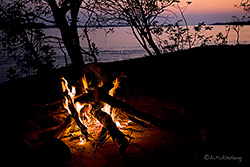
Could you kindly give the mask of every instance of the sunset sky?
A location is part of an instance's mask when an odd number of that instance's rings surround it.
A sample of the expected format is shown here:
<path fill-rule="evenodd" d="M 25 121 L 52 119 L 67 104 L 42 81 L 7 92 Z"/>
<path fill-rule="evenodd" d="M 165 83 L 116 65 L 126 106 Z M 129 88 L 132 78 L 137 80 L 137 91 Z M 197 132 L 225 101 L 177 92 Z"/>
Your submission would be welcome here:
<path fill-rule="evenodd" d="M 217 22 L 230 22 L 233 15 L 235 15 L 239 17 L 240 17 L 245 13 L 240 9 L 233 6 L 237 4 L 238 4 L 242 1 L 240 0 L 190 0 L 192 2 L 188 8 L 185 13 L 185 15 L 190 25 L 191 24 L 196 24 L 199 22 L 205 21 L 208 25 L 209 24 Z M 186 5 L 185 4 L 188 0 L 182 0 L 182 5 Z"/>

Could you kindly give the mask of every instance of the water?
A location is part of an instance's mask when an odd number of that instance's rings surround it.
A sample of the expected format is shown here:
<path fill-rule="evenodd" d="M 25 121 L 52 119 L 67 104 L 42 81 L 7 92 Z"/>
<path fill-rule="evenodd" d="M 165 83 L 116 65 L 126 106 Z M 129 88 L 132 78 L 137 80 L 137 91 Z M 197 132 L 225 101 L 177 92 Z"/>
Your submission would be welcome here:
<path fill-rule="evenodd" d="M 141 57 L 147 54 L 137 41 L 131 32 L 129 27 L 116 27 L 114 33 L 109 33 L 107 36 L 104 30 L 100 30 L 92 31 L 89 34 L 90 38 L 95 44 L 98 48 L 99 52 L 100 52 L 97 58 L 99 62 L 109 62 L 123 60 Z M 45 29 L 45 33 L 49 35 L 53 35 L 59 37 L 60 35 L 59 30 L 57 29 Z M 80 43 L 83 48 L 87 50 L 87 48 L 88 44 L 86 40 L 80 40 Z M 57 53 L 60 57 L 61 58 L 57 57 L 59 59 L 64 60 L 64 57 L 62 52 L 58 50 Z M 78 30 L 78 34 L 82 34 L 82 30 L 80 27 Z M 60 63 L 57 65 L 61 65 Z"/>
<path fill-rule="evenodd" d="M 89 36 L 98 48 L 99 52 L 98 58 L 97 56 L 99 62 L 107 62 L 118 61 L 136 58 L 142 57 L 147 55 L 147 54 L 137 41 L 129 27 L 114 27 L 114 33 L 109 33 L 108 35 L 102 30 L 92 31 Z M 5 57 L 0 59 L 0 83 L 1 83 L 7 80 L 6 76 L 7 72 L 5 71 L 9 69 L 9 66 L 15 63 L 7 58 L 9 57 Z M 250 26 L 244 26 L 240 31 L 240 44 L 250 44 Z M 212 31 L 208 31 L 201 33 L 207 36 L 212 35 L 214 36 L 220 32 L 221 32 L 225 35 L 225 25 L 214 25 Z M 57 49 L 56 52 L 56 56 L 54 57 L 56 61 L 56 65 L 61 66 L 65 66 L 65 58 L 64 53 Z M 228 40 L 228 44 L 236 44 L 236 40 L 237 34 L 232 29 L 229 34 Z M 46 34 L 55 36 L 59 37 L 60 33 L 58 29 L 52 28 L 44 30 Z M 87 43 L 85 40 L 81 40 L 81 45 L 87 49 Z M 191 30 L 193 30 L 193 26 L 190 26 L 191 32 L 189 33 L 195 33 Z M 82 32 L 81 28 L 79 28 L 79 34 L 83 33 Z M 167 38 L 163 34 L 162 38 Z M 70 62 L 69 57 L 67 62 Z M 85 60 L 88 59 L 84 56 Z M 213 42 L 209 44 L 214 44 Z"/>
<path fill-rule="evenodd" d="M 129 27 L 114 27 L 114 33 L 105 34 L 104 30 L 99 30 L 90 32 L 90 37 L 95 43 L 99 50 L 98 61 L 101 62 L 107 62 L 118 61 L 135 58 L 146 56 L 147 52 L 143 49 L 134 36 L 131 31 Z M 240 44 L 250 44 L 250 26 L 244 26 L 240 32 Z M 207 31 L 201 34 L 208 36 L 212 35 L 215 37 L 220 31 L 225 35 L 226 33 L 224 25 L 214 25 L 212 31 Z M 58 66 L 65 65 L 64 57 L 62 52 L 58 51 L 56 59 Z M 236 37 L 237 35 L 232 29 L 229 34 L 228 40 L 228 44 L 236 44 Z M 44 31 L 48 34 L 53 35 L 60 36 L 59 29 L 47 29 Z M 81 46 L 89 46 L 85 40 L 81 40 Z M 193 34 L 193 26 L 190 26 L 191 34 Z M 167 36 L 163 34 L 162 39 L 167 38 Z M 81 28 L 79 28 L 79 34 L 83 33 L 82 32 Z M 213 41 L 209 44 L 215 44 Z"/>

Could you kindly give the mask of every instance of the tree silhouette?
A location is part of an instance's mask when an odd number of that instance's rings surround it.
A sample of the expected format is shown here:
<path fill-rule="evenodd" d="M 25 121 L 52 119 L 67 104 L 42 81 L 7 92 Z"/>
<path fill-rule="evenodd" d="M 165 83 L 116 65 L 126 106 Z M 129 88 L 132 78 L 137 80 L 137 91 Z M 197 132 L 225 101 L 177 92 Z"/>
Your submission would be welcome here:
<path fill-rule="evenodd" d="M 243 28 L 244 24 L 242 22 L 246 21 L 245 20 L 250 18 L 249 14 L 250 12 L 250 1 L 248 0 L 241 0 L 240 4 L 235 5 L 235 7 L 242 9 L 242 10 L 246 12 L 245 13 L 242 17 L 243 18 L 240 18 L 236 16 L 232 16 L 232 28 L 236 33 L 237 34 L 236 41 L 237 45 L 239 45 L 240 33 L 241 28 Z"/>
<path fill-rule="evenodd" d="M 48 4 L 52 11 L 54 18 L 55 21 L 60 31 L 63 42 L 70 57 L 73 64 L 77 67 L 81 67 L 85 64 L 84 63 L 82 56 L 80 44 L 79 39 L 79 35 L 77 29 L 78 15 L 80 7 L 82 0 L 69 0 L 59 1 L 59 3 L 58 4 L 56 0 L 47 0 Z M 67 15 L 68 11 L 70 19 L 71 20 L 67 19 Z"/>
<path fill-rule="evenodd" d="M 153 38 L 153 32 L 159 25 L 159 18 L 165 19 L 161 15 L 164 11 L 170 11 L 166 9 L 178 0 L 119 0 L 96 0 L 96 11 L 105 16 L 111 20 L 121 24 L 128 24 L 131 28 L 134 35 L 140 44 L 147 52 L 151 56 L 155 54 L 158 55 L 162 53 L 159 48 L 155 42 Z M 165 20 L 166 22 L 166 17 Z"/>
<path fill-rule="evenodd" d="M 1 40 L 2 48 L 6 49 L 0 53 L 13 57 L 11 58 L 16 61 L 18 66 L 22 69 L 28 70 L 28 68 L 32 69 L 35 72 L 39 70 L 34 70 L 31 68 L 42 69 L 43 64 L 52 65 L 52 57 L 55 53 L 52 46 L 56 46 L 67 50 L 62 52 L 69 56 L 73 65 L 76 69 L 80 69 L 84 65 L 83 54 L 90 56 L 96 64 L 97 62 L 96 54 L 98 54 L 98 50 L 95 44 L 91 40 L 88 35 L 88 26 L 91 24 L 97 24 L 97 20 L 93 18 L 91 8 L 87 5 L 91 1 L 75 0 L 4 0 L 0 0 L 0 19 L 2 23 L 0 27 L 2 29 Z M 50 25 L 55 25 L 60 31 L 61 37 L 46 36 L 42 28 L 44 28 L 45 24 Z M 79 38 L 83 38 L 87 40 L 88 46 L 86 50 L 84 47 L 80 46 Z M 84 30 L 82 30 L 82 34 L 79 34 L 78 27 L 80 23 L 84 25 Z M 24 50 L 26 50 L 30 54 L 23 54 Z M 98 25 L 102 25 L 99 22 Z"/>
<path fill-rule="evenodd" d="M 235 6 L 241 8 L 246 12 L 249 13 L 250 11 L 250 0 L 241 0 L 240 4 Z"/>
<path fill-rule="evenodd" d="M 29 74 L 34 73 L 39 73 L 44 72 L 54 67 L 53 63 L 54 61 L 52 57 L 55 53 L 53 47 L 45 37 L 44 31 L 40 28 L 44 26 L 43 24 L 36 23 L 37 18 L 34 15 L 31 8 L 27 8 L 22 2 L 17 1 L 14 3 L 7 3 L 7 4 L 2 1 L 0 6 L 1 30 L 0 40 L 1 42 L 1 55 L 7 55 L 17 63 L 17 65 L 9 68 L 9 74 L 8 78 L 14 78 L 19 75 L 15 73 Z M 19 70 L 19 72 L 16 71 Z"/>
<path fill-rule="evenodd" d="M 183 7 L 182 8 L 179 4 L 179 1 L 176 6 L 178 9 L 185 24 L 186 30 L 186 35 L 187 33 L 186 38 L 187 43 L 188 41 L 189 48 L 190 50 L 192 46 L 191 41 L 191 37 L 190 35 L 187 21 L 184 15 L 185 12 L 188 7 L 192 2 L 191 1 L 187 1 L 187 5 Z"/>

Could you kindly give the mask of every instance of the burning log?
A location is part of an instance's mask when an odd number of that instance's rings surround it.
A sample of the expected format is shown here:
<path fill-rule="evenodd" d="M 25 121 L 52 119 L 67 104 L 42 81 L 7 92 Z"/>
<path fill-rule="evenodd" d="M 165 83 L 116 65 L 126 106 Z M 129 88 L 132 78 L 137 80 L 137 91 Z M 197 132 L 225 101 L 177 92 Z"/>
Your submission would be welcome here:
<path fill-rule="evenodd" d="M 118 129 L 116 125 L 113 121 L 110 115 L 104 112 L 100 109 L 95 109 L 97 110 L 92 110 L 91 113 L 102 125 L 106 128 L 113 140 L 117 145 L 118 146 L 120 155 L 124 155 L 126 154 L 126 150 L 129 144 L 128 140 L 126 139 L 124 134 Z"/>
<path fill-rule="evenodd" d="M 154 116 L 144 112 L 124 102 L 123 102 L 116 98 L 108 94 L 107 90 L 109 90 L 105 87 L 100 87 L 98 88 L 97 88 L 96 92 L 92 91 L 90 91 L 86 94 L 79 95 L 75 100 L 80 102 L 85 103 L 89 101 L 100 101 L 104 102 L 108 104 L 114 108 L 123 109 L 126 114 L 132 120 L 143 126 L 145 126 L 145 124 L 143 123 L 150 124 L 151 124 L 158 127 L 163 127 L 163 125 L 162 121 Z M 97 94 L 98 96 L 98 97 L 96 96 Z"/>
<path fill-rule="evenodd" d="M 80 118 L 77 111 L 76 110 L 73 104 L 74 103 L 70 104 L 70 108 L 69 106 L 71 113 L 72 111 L 72 116 L 80 129 L 82 134 L 83 134 L 87 141 L 89 141 L 89 134 L 86 127 L 85 127 Z"/>
<path fill-rule="evenodd" d="M 88 87 L 85 76 L 84 76 L 83 80 L 84 90 L 85 93 L 82 94 L 83 104 L 90 104 L 90 100 L 96 104 L 97 108 L 98 109 L 92 109 L 92 106 L 91 109 L 90 114 L 94 116 L 104 127 L 108 132 L 118 147 L 119 148 L 119 152 L 122 156 L 126 154 L 126 150 L 128 146 L 128 141 L 125 137 L 125 135 L 121 132 L 113 121 L 110 115 L 105 112 L 101 110 L 101 106 L 105 105 L 99 99 L 99 93 L 95 90 L 99 90 L 98 89 L 91 91 L 92 90 L 87 90 Z M 84 125 L 81 119 L 81 110 L 83 107 L 79 101 L 76 102 L 74 86 L 70 91 L 67 81 L 63 78 L 62 79 L 62 86 L 64 94 L 65 99 L 65 103 L 64 106 L 72 116 L 80 128 L 82 133 L 88 141 L 88 137 L 89 135 L 87 131 L 87 129 Z M 79 104 L 80 108 L 77 107 L 77 104 Z"/>
<path fill-rule="evenodd" d="M 99 148 L 112 136 L 108 136 L 107 138 L 108 132 L 106 129 L 107 128 L 102 127 L 101 133 L 100 134 L 97 140 L 96 140 L 94 152 L 96 152 L 96 151 L 98 148 L 99 146 Z"/>
<path fill-rule="evenodd" d="M 163 127 L 163 124 L 161 120 L 157 118 L 152 115 L 146 113 L 130 105 L 115 98 L 107 94 L 103 93 L 99 93 L 99 96 L 102 101 L 109 104 L 111 106 L 115 108 L 123 109 L 129 117 L 130 118 L 132 117 L 140 122 L 142 121 L 148 124 L 150 124 L 154 125 L 158 127 Z"/>
<path fill-rule="evenodd" d="M 68 115 L 64 122 L 60 125 L 55 128 L 49 129 L 51 130 L 41 132 L 38 136 L 41 140 L 42 139 L 55 138 L 60 139 L 66 134 L 71 126 L 71 125 L 73 121 L 73 119 L 71 115 Z"/>
<path fill-rule="evenodd" d="M 71 90 L 69 90 L 67 81 L 63 78 L 62 77 L 63 81 L 62 82 L 64 95 L 66 103 L 65 106 L 71 114 L 81 131 L 84 136 L 85 137 L 87 141 L 89 141 L 88 137 L 89 135 L 87 129 L 82 122 L 79 116 L 79 114 L 74 105 L 74 102 L 72 98 L 73 96 L 72 97 L 72 92 L 69 91 Z"/>

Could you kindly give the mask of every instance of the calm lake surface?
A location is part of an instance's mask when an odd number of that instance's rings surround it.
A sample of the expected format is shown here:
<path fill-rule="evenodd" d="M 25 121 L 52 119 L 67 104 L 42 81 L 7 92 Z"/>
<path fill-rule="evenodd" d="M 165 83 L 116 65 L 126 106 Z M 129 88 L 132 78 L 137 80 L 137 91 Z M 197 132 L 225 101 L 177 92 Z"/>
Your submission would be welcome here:
<path fill-rule="evenodd" d="M 104 30 L 100 30 L 92 31 L 90 34 L 91 41 L 95 43 L 99 51 L 98 60 L 100 62 L 107 62 L 118 61 L 137 58 L 147 56 L 147 54 L 137 41 L 133 35 L 129 27 L 114 27 L 114 33 L 109 33 L 107 36 Z M 6 71 L 9 67 L 9 66 L 15 64 L 8 57 L 4 57 L 0 59 L 0 83 L 1 83 L 7 80 L 6 76 L 7 72 Z M 250 44 L 250 25 L 243 27 L 240 31 L 240 44 Z M 213 41 L 214 40 L 217 33 L 221 32 L 225 35 L 226 33 L 224 25 L 213 25 L 213 30 L 202 33 L 206 36 L 214 35 Z M 61 66 L 65 66 L 65 61 L 63 52 L 59 49 L 56 50 L 57 53 L 55 57 L 56 65 Z M 237 36 L 236 32 L 231 28 L 228 39 L 229 44 L 236 44 L 236 40 Z M 50 28 L 44 30 L 46 34 L 56 36 L 61 36 L 59 30 L 55 28 Z M 81 40 L 81 45 L 87 50 L 87 43 L 85 40 Z M 190 26 L 191 34 L 192 34 L 193 27 L 194 26 Z M 83 33 L 82 32 L 81 28 L 79 28 L 79 34 Z M 84 57 L 85 61 L 89 61 L 87 57 Z M 163 39 L 168 37 L 163 35 L 162 38 Z M 215 44 L 214 41 L 209 44 Z"/>

